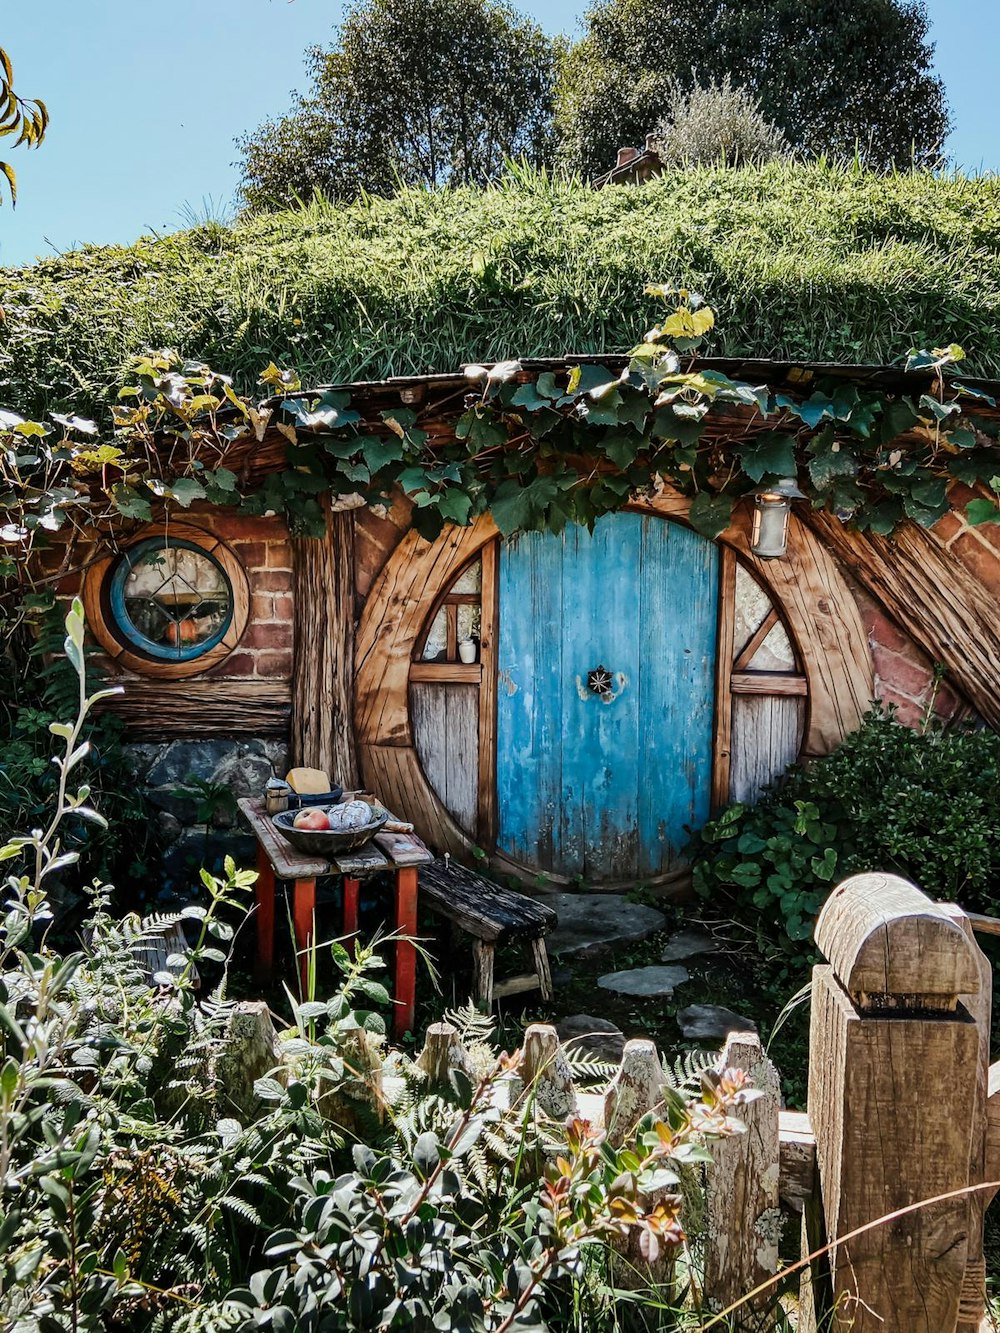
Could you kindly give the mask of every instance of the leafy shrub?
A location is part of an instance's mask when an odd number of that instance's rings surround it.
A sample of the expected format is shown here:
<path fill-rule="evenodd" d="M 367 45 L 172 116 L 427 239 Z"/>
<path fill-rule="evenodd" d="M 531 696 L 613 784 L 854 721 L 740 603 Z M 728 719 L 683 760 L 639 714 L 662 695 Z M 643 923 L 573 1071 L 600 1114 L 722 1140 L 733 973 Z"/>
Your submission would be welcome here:
<path fill-rule="evenodd" d="M 919 733 L 897 722 L 891 711 L 876 709 L 837 750 L 805 767 L 796 767 L 753 808 L 733 804 L 693 839 L 694 881 L 698 893 L 716 904 L 726 900 L 740 920 L 755 921 L 768 936 L 777 931 L 788 952 L 801 952 L 800 943 L 810 937 L 816 916 L 833 883 L 856 871 L 887 870 L 908 878 L 929 894 L 979 911 L 997 911 L 1000 900 L 1000 736 L 987 730 L 945 731 L 933 725 Z"/>
<path fill-rule="evenodd" d="M 63 614 L 52 595 L 29 594 L 21 600 L 23 622 L 30 631 L 14 644 L 5 624 L 11 678 L 10 688 L 0 706 L 0 829 L 36 828 L 50 809 L 60 778 L 51 758 L 51 725 L 76 711 L 80 686 L 77 675 L 63 654 Z M 75 900 L 82 901 L 82 886 L 93 881 L 140 880 L 155 855 L 151 808 L 137 785 L 122 742 L 122 722 L 110 712 L 88 710 L 81 736 L 88 748 L 81 762 L 89 787 L 105 818 L 99 824 L 67 812 L 59 832 L 64 845 L 78 854 L 78 861 L 65 866 L 46 888 L 50 904 L 56 911 Z"/>
<path fill-rule="evenodd" d="M 653 145 L 664 164 L 673 166 L 723 164 L 730 167 L 764 163 L 791 156 L 792 150 L 782 131 L 764 118 L 759 101 L 747 89 L 733 86 L 731 76 L 727 74 L 721 84 L 695 84 L 687 94 L 677 81 L 671 85 L 669 110 L 653 134 Z"/>
<path fill-rule="evenodd" d="M 456 1070 L 447 1088 L 404 1099 L 398 1124 L 371 1056 L 384 1034 L 384 1021 L 371 1007 L 390 998 L 369 973 L 382 965 L 369 948 L 332 947 L 344 980 L 329 999 L 290 1000 L 291 1026 L 264 1039 L 252 1065 L 234 1047 L 237 1013 L 222 983 L 204 1000 L 192 988 L 195 964 L 226 965 L 233 916 L 256 876 L 228 861 L 222 878 L 201 871 L 208 904 L 190 904 L 174 917 L 112 919 L 106 894 L 97 889 L 82 948 L 62 958 L 41 937 L 50 915 L 46 887 L 80 855 L 62 842 L 67 820 L 105 823 L 76 777 L 87 760 L 86 726 L 97 697 L 86 698 L 82 606 L 76 601 L 66 621 L 65 651 L 79 681 L 77 718 L 47 728 L 59 743 L 52 799 L 38 828 L 0 843 L 0 862 L 25 868 L 8 875 L 0 936 L 0 1326 L 15 1333 L 101 1333 L 194 1333 L 198 1330 L 387 1330 L 391 1328 L 582 1329 L 581 1312 L 593 1308 L 582 1251 L 593 1242 L 633 1236 L 648 1261 L 671 1257 L 682 1239 L 679 1167 L 707 1159 L 705 1141 L 738 1128 L 728 1111 L 753 1096 L 739 1071 L 708 1075 L 692 1105 L 667 1088 L 663 1118 L 647 1117 L 614 1147 L 582 1123 L 535 1122 L 533 1088 L 506 1104 L 497 1095 L 515 1063 L 495 1056 L 476 1084 Z M 134 946 L 182 921 L 195 937 L 150 984 L 137 963 Z M 398 1052 L 390 1056 L 411 1085 L 425 1077 Z M 547 1166 L 538 1180 L 538 1123 L 544 1127 Z M 348 1134 L 370 1140 L 347 1153 Z M 473 1170 L 464 1164 L 483 1143 Z"/>

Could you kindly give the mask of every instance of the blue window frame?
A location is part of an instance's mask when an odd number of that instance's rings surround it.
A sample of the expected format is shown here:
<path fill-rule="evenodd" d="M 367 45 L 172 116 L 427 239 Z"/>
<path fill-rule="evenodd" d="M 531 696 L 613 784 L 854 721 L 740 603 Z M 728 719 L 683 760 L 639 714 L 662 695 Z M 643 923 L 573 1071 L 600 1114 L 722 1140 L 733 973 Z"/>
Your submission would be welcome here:
<path fill-rule="evenodd" d="M 223 639 L 233 621 L 234 599 L 231 582 L 221 563 L 208 551 L 193 542 L 155 537 L 140 542 L 123 553 L 112 569 L 109 592 L 110 608 L 114 629 L 126 644 L 153 659 L 174 662 L 189 662 L 209 652 Z"/>

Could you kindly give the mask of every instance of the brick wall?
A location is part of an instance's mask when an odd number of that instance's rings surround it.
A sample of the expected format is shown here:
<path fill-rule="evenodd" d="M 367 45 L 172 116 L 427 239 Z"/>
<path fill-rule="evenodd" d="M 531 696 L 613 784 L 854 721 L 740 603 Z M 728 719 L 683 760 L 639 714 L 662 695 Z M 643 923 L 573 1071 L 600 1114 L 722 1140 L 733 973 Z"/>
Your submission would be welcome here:
<path fill-rule="evenodd" d="M 250 594 L 250 614 L 246 630 L 239 644 L 226 659 L 206 675 L 213 677 L 239 676 L 243 678 L 290 679 L 292 674 L 293 612 L 291 550 L 286 526 L 279 518 L 251 518 L 216 513 L 212 515 L 212 529 L 232 550 L 247 574 Z"/>
<path fill-rule="evenodd" d="M 292 674 L 293 610 L 291 551 L 287 529 L 282 519 L 248 517 L 212 510 L 192 509 L 181 516 L 184 522 L 206 529 L 226 543 L 244 569 L 249 585 L 250 611 L 247 627 L 238 646 L 218 665 L 205 673 L 185 679 L 236 677 L 246 679 L 289 680 Z M 68 598 L 80 592 L 81 574 L 77 572 L 66 575 L 57 585 L 58 595 Z M 64 548 L 58 544 L 42 555 L 41 564 L 47 573 L 56 573 L 63 559 Z M 73 565 L 83 565 L 95 552 L 85 546 L 77 546 L 73 553 Z M 109 673 L 128 677 L 133 674 L 107 663 Z"/>
<path fill-rule="evenodd" d="M 924 717 L 933 693 L 934 664 L 893 621 L 888 618 L 873 598 L 858 589 L 856 594 L 863 616 L 872 652 L 877 697 L 883 703 L 897 705 L 899 719 L 909 726 L 918 726 Z M 963 485 L 957 484 L 951 488 L 950 497 L 954 508 L 934 526 L 934 534 L 997 599 L 1000 615 L 1000 525 L 969 527 L 964 518 L 965 505 L 980 494 Z M 972 712 L 944 680 L 934 698 L 933 713 L 942 720 L 953 719 Z"/>

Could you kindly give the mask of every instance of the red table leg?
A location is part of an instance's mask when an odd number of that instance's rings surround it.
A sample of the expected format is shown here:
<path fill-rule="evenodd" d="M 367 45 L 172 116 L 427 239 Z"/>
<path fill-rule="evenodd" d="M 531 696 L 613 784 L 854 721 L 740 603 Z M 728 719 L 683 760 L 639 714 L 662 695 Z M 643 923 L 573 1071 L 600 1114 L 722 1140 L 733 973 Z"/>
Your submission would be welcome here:
<path fill-rule="evenodd" d="M 410 940 L 398 940 L 395 946 L 395 970 L 393 1034 L 398 1040 L 405 1032 L 413 1030 L 415 1015 L 416 950 Z M 417 932 L 417 903 L 418 871 L 416 867 L 397 868 L 395 873 L 396 931 L 406 936 L 415 937 Z"/>
<path fill-rule="evenodd" d="M 275 875 L 270 862 L 262 846 L 257 844 L 257 864 L 258 876 L 255 887 L 255 895 L 257 907 L 255 976 L 258 981 L 269 981 L 273 974 L 275 919 Z"/>
<path fill-rule="evenodd" d="M 359 921 L 359 899 L 360 883 L 357 879 L 345 877 L 343 881 L 343 921 L 342 925 L 344 937 L 357 937 Z M 353 949 L 354 939 L 347 946 Z"/>
<path fill-rule="evenodd" d="M 294 882 L 293 917 L 296 953 L 298 961 L 302 998 L 308 997 L 309 951 L 313 936 L 316 900 L 316 879 L 299 879 Z"/>

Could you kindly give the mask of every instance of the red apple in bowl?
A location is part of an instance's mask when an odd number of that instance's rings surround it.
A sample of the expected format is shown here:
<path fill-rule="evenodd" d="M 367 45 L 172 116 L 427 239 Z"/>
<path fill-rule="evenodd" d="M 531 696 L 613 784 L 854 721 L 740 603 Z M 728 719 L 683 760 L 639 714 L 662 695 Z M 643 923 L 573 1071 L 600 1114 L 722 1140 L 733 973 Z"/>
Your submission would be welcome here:
<path fill-rule="evenodd" d="M 294 828 L 310 831 L 328 831 L 330 827 L 326 813 L 320 808 L 306 808 L 297 813 L 292 822 Z"/>

